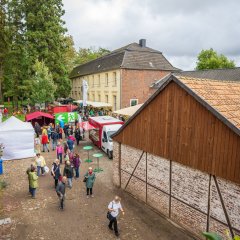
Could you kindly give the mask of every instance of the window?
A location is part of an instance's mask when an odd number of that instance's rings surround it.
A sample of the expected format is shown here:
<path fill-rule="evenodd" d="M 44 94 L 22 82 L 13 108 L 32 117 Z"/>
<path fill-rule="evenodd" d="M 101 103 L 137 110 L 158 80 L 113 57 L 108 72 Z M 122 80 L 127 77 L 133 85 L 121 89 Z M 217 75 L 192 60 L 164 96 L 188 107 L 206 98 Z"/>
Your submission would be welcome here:
<path fill-rule="evenodd" d="M 113 106 L 115 112 L 117 109 L 117 98 L 115 94 L 113 97 Z"/>
<path fill-rule="evenodd" d="M 134 106 L 138 104 L 138 99 L 130 99 L 130 106 Z"/>
<path fill-rule="evenodd" d="M 108 95 L 105 95 L 105 102 L 108 103 Z"/>
<path fill-rule="evenodd" d="M 101 95 L 99 93 L 98 97 L 98 101 L 101 102 Z"/>
<path fill-rule="evenodd" d="M 97 83 L 99 87 L 100 85 L 100 73 L 98 76 L 98 83 Z"/>
<path fill-rule="evenodd" d="M 105 86 L 108 86 L 109 81 L 108 77 L 108 73 L 106 73 L 105 76 Z"/>
<path fill-rule="evenodd" d="M 92 95 L 92 100 L 95 101 L 95 94 Z"/>
<path fill-rule="evenodd" d="M 95 83 L 94 82 L 94 74 L 92 77 L 92 84 L 93 88 Z"/>
<path fill-rule="evenodd" d="M 117 86 L 117 76 L 116 72 L 113 72 L 113 86 Z"/>

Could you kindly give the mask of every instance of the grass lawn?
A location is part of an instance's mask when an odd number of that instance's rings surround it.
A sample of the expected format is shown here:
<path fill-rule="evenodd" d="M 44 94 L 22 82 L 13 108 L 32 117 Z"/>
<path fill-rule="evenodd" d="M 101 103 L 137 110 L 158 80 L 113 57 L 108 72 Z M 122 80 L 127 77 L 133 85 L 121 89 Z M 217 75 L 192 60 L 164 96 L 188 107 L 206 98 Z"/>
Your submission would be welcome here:
<path fill-rule="evenodd" d="M 21 114 L 19 114 L 17 115 L 14 116 L 22 121 L 25 121 L 25 115 Z M 2 122 L 3 120 L 3 122 L 12 116 L 13 115 L 9 114 L 8 117 L 3 116 Z"/>

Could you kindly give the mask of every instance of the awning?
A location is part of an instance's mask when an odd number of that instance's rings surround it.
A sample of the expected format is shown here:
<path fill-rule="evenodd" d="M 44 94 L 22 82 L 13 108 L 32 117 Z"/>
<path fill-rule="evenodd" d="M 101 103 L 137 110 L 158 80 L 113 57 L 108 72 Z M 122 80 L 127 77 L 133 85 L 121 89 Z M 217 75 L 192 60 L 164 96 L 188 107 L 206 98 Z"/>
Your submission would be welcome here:
<path fill-rule="evenodd" d="M 131 116 L 144 104 L 140 104 L 130 107 L 125 108 L 112 112 L 119 115 Z"/>
<path fill-rule="evenodd" d="M 32 121 L 30 120 L 34 119 L 38 118 L 43 117 L 51 119 L 53 119 L 55 118 L 51 115 L 47 113 L 38 111 L 39 112 L 34 112 L 26 115 L 25 119 L 27 120 L 25 121 Z"/>
<path fill-rule="evenodd" d="M 83 122 L 79 123 L 79 127 L 83 128 L 85 131 L 89 131 L 90 130 L 95 129 L 97 128 L 92 125 L 87 121 L 85 122 Z"/>
<path fill-rule="evenodd" d="M 107 107 L 112 107 L 112 105 L 108 103 L 102 102 L 98 102 L 88 101 L 86 102 L 88 106 L 91 106 L 96 108 Z M 74 103 L 81 104 L 83 103 L 83 100 L 76 100 L 78 101 L 74 101 Z"/>

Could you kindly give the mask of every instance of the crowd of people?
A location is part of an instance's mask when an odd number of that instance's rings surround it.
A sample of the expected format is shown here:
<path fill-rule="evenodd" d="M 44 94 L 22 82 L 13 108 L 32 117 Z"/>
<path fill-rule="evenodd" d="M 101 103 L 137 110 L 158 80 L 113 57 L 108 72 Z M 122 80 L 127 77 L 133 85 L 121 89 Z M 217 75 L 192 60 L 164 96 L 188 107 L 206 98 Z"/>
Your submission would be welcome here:
<path fill-rule="evenodd" d="M 34 162 L 27 170 L 29 185 L 29 192 L 34 199 L 36 196 L 36 190 L 38 187 L 38 182 L 39 178 L 49 172 L 52 176 L 54 181 L 54 187 L 59 200 L 59 209 L 63 211 L 65 203 L 66 188 L 72 189 L 73 183 L 73 179 L 80 179 L 80 167 L 82 162 L 79 154 L 76 149 L 75 145 L 78 145 L 80 140 L 84 140 L 84 134 L 81 134 L 81 130 L 76 126 L 66 124 L 63 128 L 58 124 L 55 126 L 51 124 L 42 128 L 36 122 L 35 127 L 36 135 L 35 142 L 36 157 Z M 119 236 L 117 221 L 117 219 L 120 210 L 124 215 L 124 212 L 120 202 L 120 198 L 116 196 L 113 201 L 109 202 L 107 216 L 109 222 L 108 226 L 110 230 L 114 230 L 115 235 Z M 83 178 L 86 188 L 86 197 L 94 198 L 93 189 L 96 178 L 96 176 L 91 166 L 89 167 Z M 50 169 L 48 168 L 44 157 L 40 152 L 48 152 L 51 150 L 56 152 L 56 157 Z"/>

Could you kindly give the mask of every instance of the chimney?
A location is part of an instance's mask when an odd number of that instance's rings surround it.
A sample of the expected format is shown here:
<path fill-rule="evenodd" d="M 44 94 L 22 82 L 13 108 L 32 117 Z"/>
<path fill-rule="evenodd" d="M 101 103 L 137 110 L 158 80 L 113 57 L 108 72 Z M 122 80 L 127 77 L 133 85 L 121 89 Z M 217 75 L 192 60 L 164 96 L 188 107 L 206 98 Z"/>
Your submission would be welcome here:
<path fill-rule="evenodd" d="M 146 39 L 140 39 L 139 41 L 139 45 L 142 47 L 146 47 Z"/>

